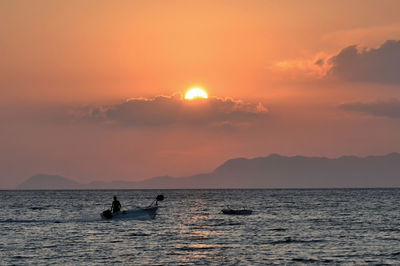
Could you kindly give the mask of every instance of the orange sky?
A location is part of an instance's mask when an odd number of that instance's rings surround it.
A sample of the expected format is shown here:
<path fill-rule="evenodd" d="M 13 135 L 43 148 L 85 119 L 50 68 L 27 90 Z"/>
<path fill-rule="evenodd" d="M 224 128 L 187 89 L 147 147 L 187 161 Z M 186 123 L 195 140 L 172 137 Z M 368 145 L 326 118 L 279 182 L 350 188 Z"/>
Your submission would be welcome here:
<path fill-rule="evenodd" d="M 399 56 L 400 43 L 387 41 L 400 39 L 400 2 L 383 0 L 335 1 L 166 1 L 17 1 L 0 1 L 0 177 L 0 187 L 12 187 L 35 173 L 61 174 L 85 182 L 98 179 L 136 180 L 163 174 L 179 176 L 211 171 L 222 162 L 233 157 L 265 156 L 271 153 L 327 156 L 380 154 L 400 150 L 398 109 L 400 96 L 399 68 L 395 61 Z M 202 86 L 212 98 L 208 105 L 189 108 L 179 96 L 192 86 Z M 347 48 L 358 44 L 358 49 Z"/>

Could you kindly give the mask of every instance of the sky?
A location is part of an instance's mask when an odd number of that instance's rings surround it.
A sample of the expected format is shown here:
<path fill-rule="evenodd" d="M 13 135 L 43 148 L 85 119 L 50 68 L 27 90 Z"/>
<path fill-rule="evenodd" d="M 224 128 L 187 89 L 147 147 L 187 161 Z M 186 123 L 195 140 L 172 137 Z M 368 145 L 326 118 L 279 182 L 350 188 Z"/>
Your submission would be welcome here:
<path fill-rule="evenodd" d="M 96 180 L 140 180 L 161 175 L 184 176 L 211 171 L 228 159 L 239 157 L 250 158 L 272 154 L 337 157 L 343 155 L 368 156 L 400 151 L 400 28 L 400 1 L 378 0 L 241 1 L 237 0 L 203 1 L 102 1 L 0 0 L 0 188 L 12 188 L 36 173 L 63 175 L 84 183 Z M 184 95 L 188 89 L 199 86 L 208 93 L 209 99 L 185 100 Z"/>

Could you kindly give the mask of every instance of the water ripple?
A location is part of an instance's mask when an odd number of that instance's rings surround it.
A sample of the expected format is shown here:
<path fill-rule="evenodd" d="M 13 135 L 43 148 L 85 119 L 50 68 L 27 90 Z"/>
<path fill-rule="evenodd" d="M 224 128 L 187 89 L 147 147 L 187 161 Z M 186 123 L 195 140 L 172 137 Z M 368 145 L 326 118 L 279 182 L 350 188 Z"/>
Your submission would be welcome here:
<path fill-rule="evenodd" d="M 400 189 L 332 190 L 178 190 L 64 191 L 0 191 L 0 228 L 2 232 L 0 243 L 1 265 L 34 265 L 41 264 L 74 265 L 106 264 L 141 265 L 208 265 L 329 264 L 400 264 L 400 250 L 398 246 L 400 239 Z M 108 208 L 114 194 L 118 195 L 124 207 L 131 208 L 148 205 L 156 195 L 163 193 L 166 197 L 155 219 L 136 219 L 116 221 L 102 221 L 99 215 L 104 209 Z M 249 216 L 226 216 L 219 213 L 227 205 L 254 210 L 254 214 Z"/>

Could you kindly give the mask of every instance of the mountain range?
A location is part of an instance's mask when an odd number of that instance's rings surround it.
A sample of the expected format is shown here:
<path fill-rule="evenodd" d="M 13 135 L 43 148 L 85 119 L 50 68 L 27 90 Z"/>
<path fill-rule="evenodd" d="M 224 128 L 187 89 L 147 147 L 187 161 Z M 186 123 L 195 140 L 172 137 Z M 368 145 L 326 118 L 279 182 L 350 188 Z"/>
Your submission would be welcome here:
<path fill-rule="evenodd" d="M 337 158 L 313 157 L 296 156 L 290 157 L 273 154 L 266 157 L 260 157 L 251 159 L 239 158 L 229 160 L 216 168 L 213 172 L 184 177 L 161 176 L 139 181 L 112 181 L 108 182 L 96 181 L 87 184 L 83 184 L 68 178 L 60 176 L 41 174 L 33 176 L 18 186 L 18 189 L 163 189 L 218 188 L 355 188 L 360 187 L 364 188 L 379 187 L 400 187 L 400 153 L 391 153 L 383 156 L 370 156 L 366 157 L 344 156 Z"/>

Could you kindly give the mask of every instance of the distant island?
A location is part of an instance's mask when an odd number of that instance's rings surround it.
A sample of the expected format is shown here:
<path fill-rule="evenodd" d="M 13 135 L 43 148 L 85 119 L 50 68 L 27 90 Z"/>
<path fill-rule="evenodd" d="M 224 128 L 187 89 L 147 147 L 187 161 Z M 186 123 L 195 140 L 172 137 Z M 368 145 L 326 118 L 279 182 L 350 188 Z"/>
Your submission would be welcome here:
<path fill-rule="evenodd" d="M 33 176 L 18 186 L 18 189 L 171 189 L 226 188 L 359 188 L 388 187 L 400 187 L 400 153 L 391 153 L 383 156 L 370 156 L 366 157 L 344 156 L 338 158 L 312 157 L 296 156 L 290 157 L 273 154 L 269 156 L 250 159 L 242 158 L 231 159 L 216 168 L 213 172 L 184 177 L 176 177 L 166 176 L 156 177 L 141 181 L 115 181 L 107 182 L 97 181 L 87 184 L 83 184 L 61 176 L 41 174 Z"/>
<path fill-rule="evenodd" d="M 84 187 L 84 185 L 70 179 L 61 176 L 55 175 L 38 174 L 31 177 L 27 180 L 19 185 L 17 189 L 80 189 Z"/>

